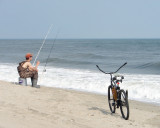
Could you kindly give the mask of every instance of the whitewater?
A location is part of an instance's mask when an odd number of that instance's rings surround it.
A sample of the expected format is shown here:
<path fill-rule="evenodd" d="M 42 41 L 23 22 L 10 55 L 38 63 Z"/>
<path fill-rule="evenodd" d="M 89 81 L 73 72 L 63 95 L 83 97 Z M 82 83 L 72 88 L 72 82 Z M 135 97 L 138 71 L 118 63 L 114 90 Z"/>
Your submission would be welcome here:
<path fill-rule="evenodd" d="M 110 76 L 102 73 L 98 71 L 83 70 L 77 69 L 71 69 L 52 67 L 48 67 L 46 72 L 42 74 L 43 68 L 41 65 L 39 68 L 39 80 L 38 84 L 42 86 L 52 87 L 70 89 L 100 94 L 107 95 L 108 89 L 109 84 L 110 86 Z M 123 75 L 124 79 L 122 83 L 120 83 L 120 87 L 123 89 L 128 90 L 129 94 L 129 99 L 146 102 L 157 104 L 160 104 L 160 85 L 159 87 L 160 80 L 160 76 L 158 75 L 137 74 L 126 74 L 122 73 L 121 75 Z M 9 81 L 7 82 L 17 83 L 18 81 L 19 76 L 16 69 L 17 65 L 7 64 L 0 64 L 0 69 L 1 75 L 0 80 Z M 27 80 L 29 86 L 30 84 L 31 86 L 31 81 L 29 77 Z"/>

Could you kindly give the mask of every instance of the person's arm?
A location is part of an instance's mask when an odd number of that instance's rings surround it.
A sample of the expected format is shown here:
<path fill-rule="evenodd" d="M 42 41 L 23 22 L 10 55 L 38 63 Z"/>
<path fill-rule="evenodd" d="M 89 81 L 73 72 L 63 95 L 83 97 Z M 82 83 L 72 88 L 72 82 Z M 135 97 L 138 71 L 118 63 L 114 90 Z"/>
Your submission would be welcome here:
<path fill-rule="evenodd" d="M 30 71 L 34 71 L 34 70 L 38 71 L 38 66 L 40 63 L 38 60 L 37 63 L 35 67 L 33 67 L 29 61 L 27 64 L 27 65 Z"/>
<path fill-rule="evenodd" d="M 38 72 L 38 66 L 40 63 L 38 60 L 37 63 L 35 67 L 34 67 L 37 72 Z"/>
<path fill-rule="evenodd" d="M 40 63 L 38 60 L 35 67 L 36 69 L 37 70 Z"/>
<path fill-rule="evenodd" d="M 32 63 L 28 62 L 27 65 L 30 71 L 34 71 L 36 69 L 30 64 Z"/>

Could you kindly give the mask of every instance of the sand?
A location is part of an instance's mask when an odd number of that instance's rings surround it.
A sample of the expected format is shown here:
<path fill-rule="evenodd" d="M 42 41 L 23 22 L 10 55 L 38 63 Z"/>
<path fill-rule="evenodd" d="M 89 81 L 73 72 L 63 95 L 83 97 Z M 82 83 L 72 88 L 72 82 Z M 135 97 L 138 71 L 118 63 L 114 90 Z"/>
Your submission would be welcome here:
<path fill-rule="evenodd" d="M 13 84 L 8 82 L 0 81 L 0 128 L 160 128 L 160 106 L 139 102 L 129 100 L 130 110 L 130 115 L 129 120 L 124 120 L 121 115 L 120 110 L 121 109 L 117 109 L 115 114 L 111 114 L 108 104 L 107 100 L 107 96 L 95 94 L 62 89 L 43 87 L 39 89 L 28 86 L 22 86 Z"/>

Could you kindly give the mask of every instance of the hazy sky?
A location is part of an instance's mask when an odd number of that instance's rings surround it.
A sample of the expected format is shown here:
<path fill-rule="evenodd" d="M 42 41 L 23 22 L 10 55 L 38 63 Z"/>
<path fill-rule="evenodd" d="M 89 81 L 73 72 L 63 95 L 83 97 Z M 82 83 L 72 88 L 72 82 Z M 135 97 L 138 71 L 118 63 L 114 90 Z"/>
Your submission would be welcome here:
<path fill-rule="evenodd" d="M 53 29 L 47 38 L 54 38 L 56 33 L 60 30 L 58 37 L 61 38 L 160 38 L 160 0 L 0 0 L 0 39 L 9 38 L 44 38 L 51 24 L 55 25 Z"/>

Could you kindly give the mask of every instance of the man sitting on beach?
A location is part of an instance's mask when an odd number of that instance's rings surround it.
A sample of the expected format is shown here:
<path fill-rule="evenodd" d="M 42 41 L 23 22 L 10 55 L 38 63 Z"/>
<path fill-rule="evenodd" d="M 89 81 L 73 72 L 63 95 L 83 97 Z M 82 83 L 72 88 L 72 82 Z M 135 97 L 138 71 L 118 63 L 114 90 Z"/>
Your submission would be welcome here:
<path fill-rule="evenodd" d="M 21 62 L 17 68 L 19 75 L 21 78 L 31 78 L 32 86 L 33 87 L 39 88 L 40 86 L 37 85 L 38 77 L 38 69 L 37 69 L 39 64 L 41 63 L 38 61 L 37 62 L 35 67 L 33 67 L 30 61 L 32 61 L 32 56 L 34 56 L 30 53 L 27 53 L 25 57 L 26 59 L 26 61 Z"/>

